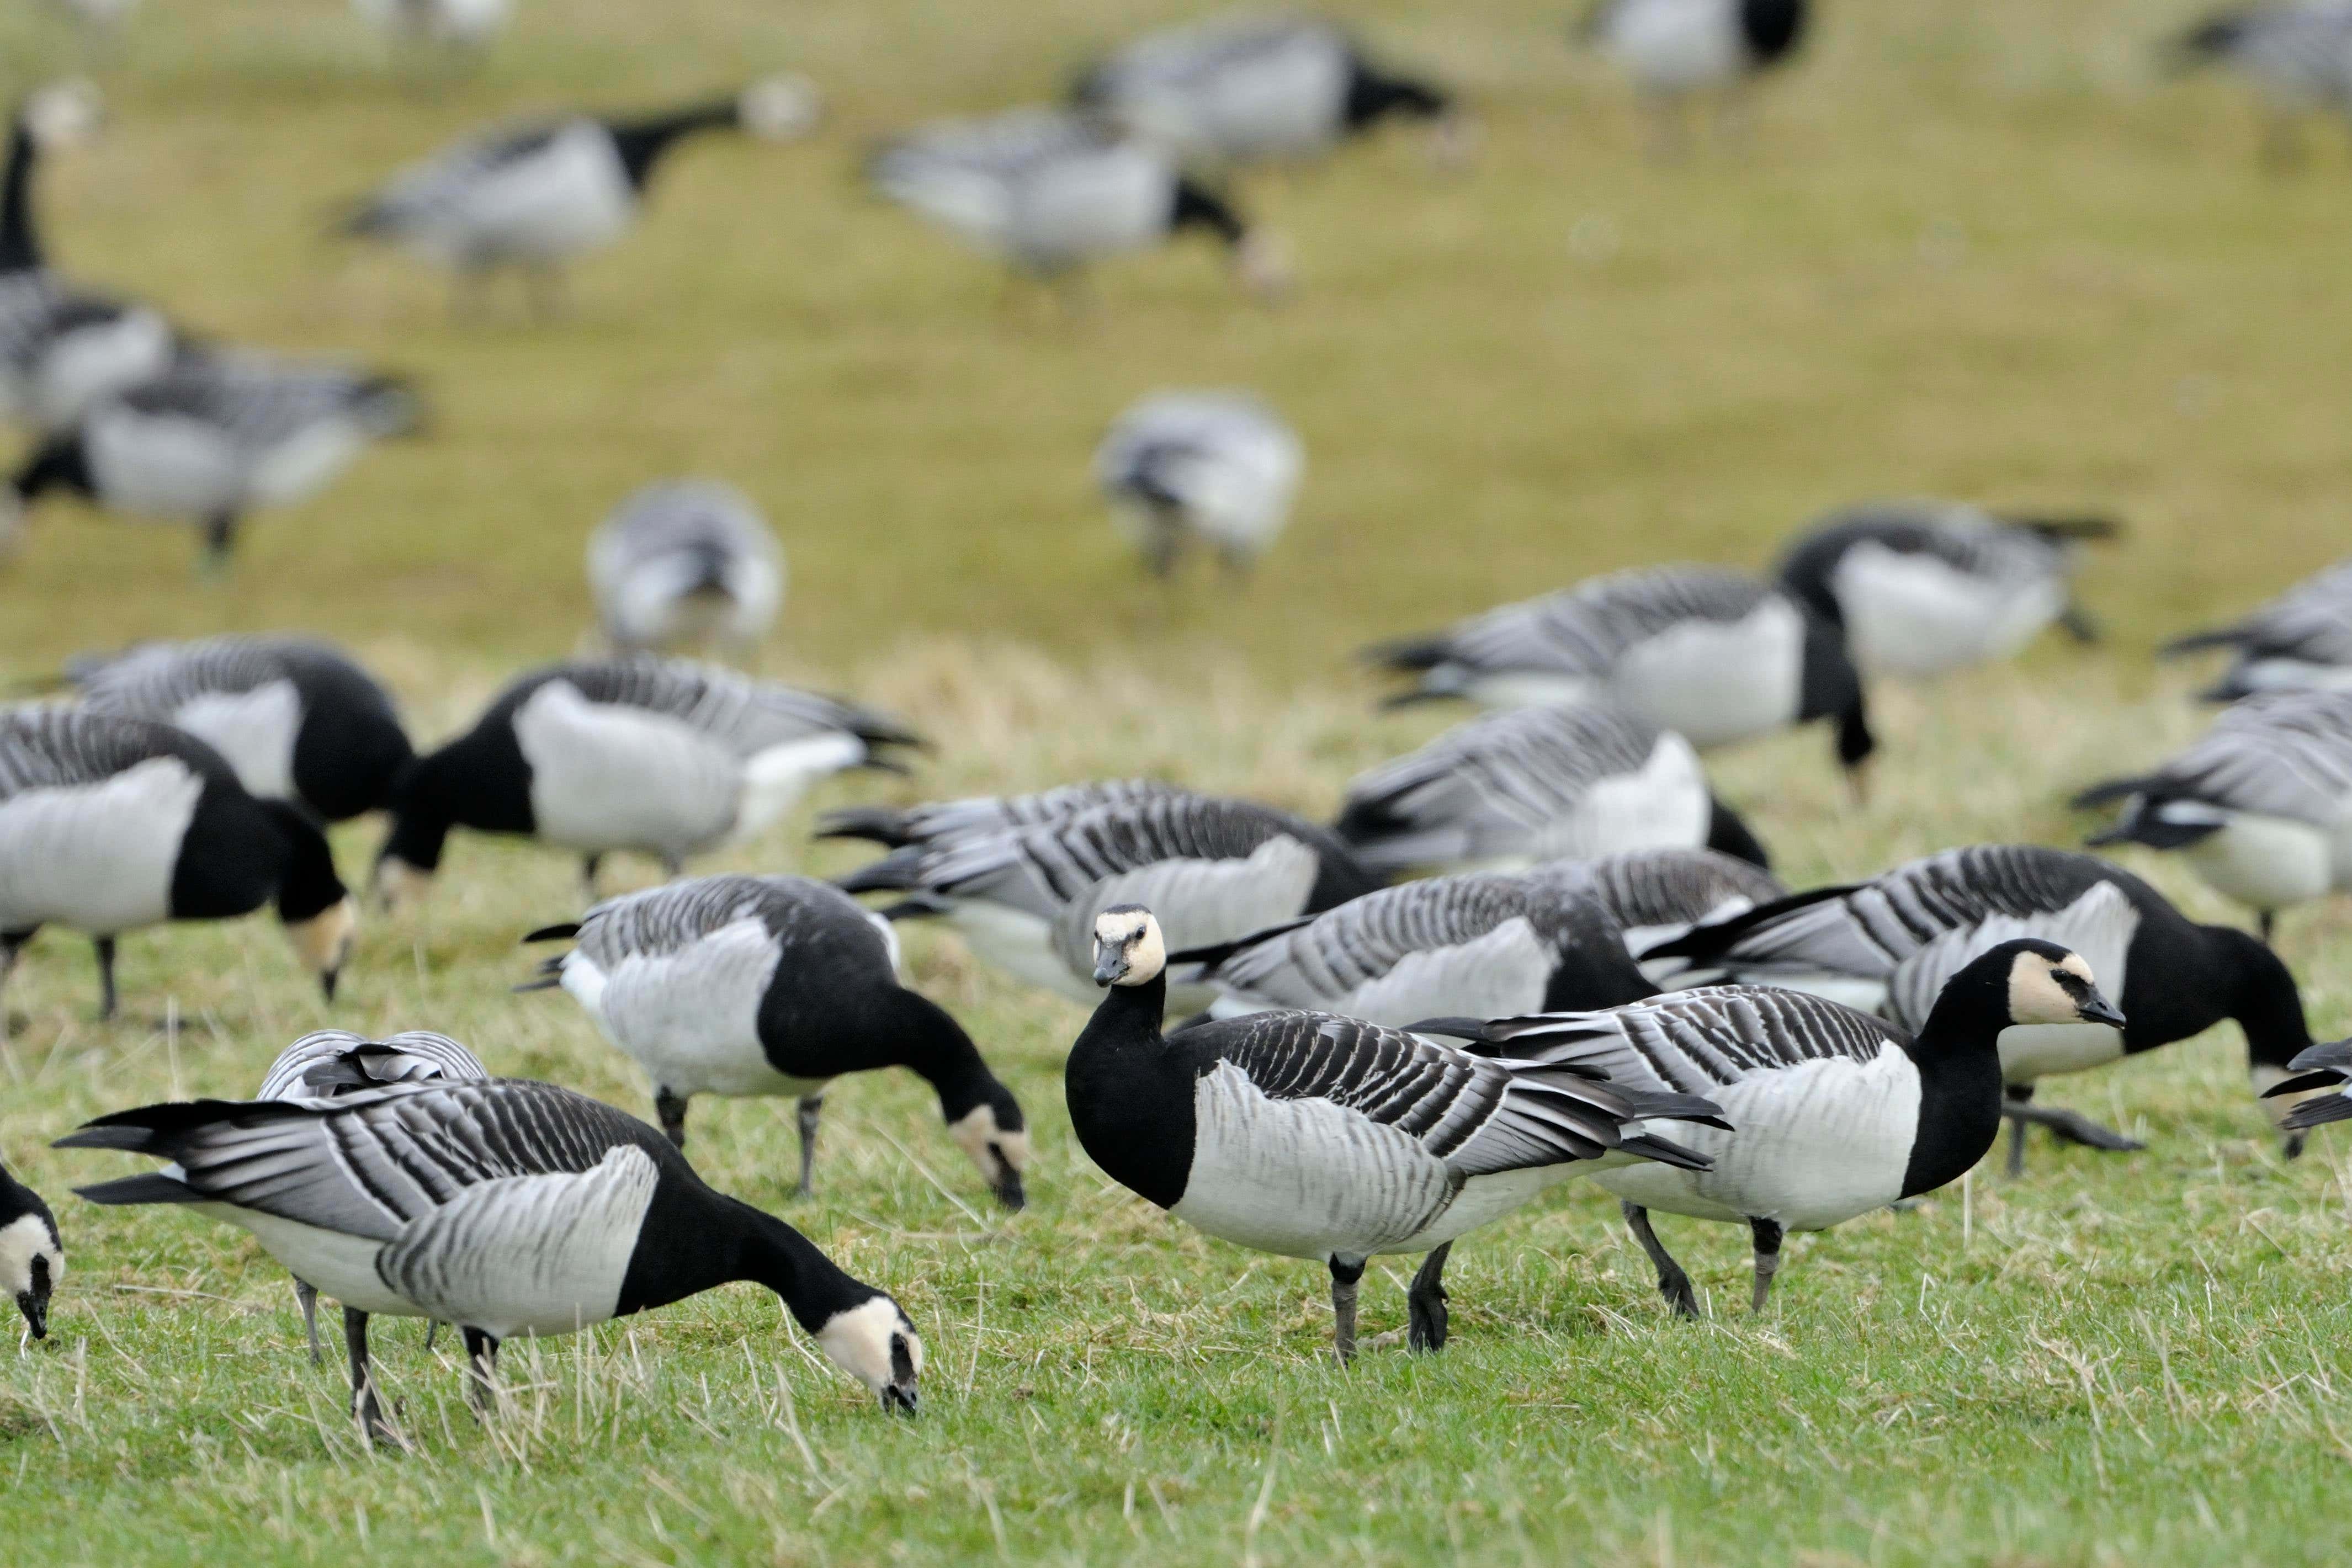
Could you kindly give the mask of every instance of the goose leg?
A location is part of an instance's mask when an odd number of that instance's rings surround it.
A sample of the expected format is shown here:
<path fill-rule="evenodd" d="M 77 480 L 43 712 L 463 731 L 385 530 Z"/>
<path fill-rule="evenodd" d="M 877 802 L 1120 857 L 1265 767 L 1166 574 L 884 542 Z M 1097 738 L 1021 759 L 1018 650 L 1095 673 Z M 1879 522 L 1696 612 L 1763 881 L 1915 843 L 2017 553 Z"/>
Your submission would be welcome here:
<path fill-rule="evenodd" d="M 321 1348 L 317 1318 L 317 1291 L 305 1281 L 298 1279 L 294 1281 L 297 1300 L 304 1320 L 311 1364 L 316 1366 L 321 1364 Z"/>
<path fill-rule="evenodd" d="M 1693 1286 L 1686 1273 L 1656 1237 L 1646 1208 L 1627 1199 L 1620 1206 L 1630 1229 L 1657 1271 L 1657 1288 L 1672 1310 L 1679 1316 L 1693 1318 L 1699 1316 Z"/>
<path fill-rule="evenodd" d="M 204 553 L 200 560 L 200 570 L 207 576 L 218 576 L 226 573 L 233 549 L 239 518 L 234 512 L 223 512 L 207 518 L 204 526 Z"/>
<path fill-rule="evenodd" d="M 343 1323 L 352 1390 L 352 1413 L 370 1442 L 390 1439 L 394 1436 L 383 1421 L 370 1362 L 367 1335 L 369 1319 L 367 1313 L 347 1307 L 343 1311 Z"/>
<path fill-rule="evenodd" d="M 2096 644 L 2103 640 L 2104 632 L 2100 623 L 2078 603 L 2070 601 L 2061 614 L 2059 623 L 2063 630 L 2077 643 L 2085 645 Z"/>
<path fill-rule="evenodd" d="M 1411 1350 L 1433 1353 L 1443 1349 L 1449 1333 L 1448 1295 L 1441 1280 L 1450 1252 L 1451 1241 L 1432 1249 L 1412 1280 L 1408 1295 L 1408 1346 Z"/>
<path fill-rule="evenodd" d="M 597 901 L 598 892 L 598 875 L 601 866 L 602 853 L 590 853 L 583 856 L 582 865 L 583 888 L 586 900 L 592 904 Z"/>
<path fill-rule="evenodd" d="M 479 1416 L 486 1418 L 495 1413 L 498 1403 L 496 1382 L 496 1361 L 499 1341 L 479 1331 L 467 1326 L 462 1330 L 467 1357 L 467 1373 L 469 1401 Z"/>
<path fill-rule="evenodd" d="M 686 1125 L 688 1098 L 677 1094 L 667 1089 L 658 1089 L 656 1095 L 656 1114 L 665 1134 L 676 1146 L 684 1149 L 687 1141 Z"/>
<path fill-rule="evenodd" d="M 2045 1126 L 2063 1141 L 2108 1152 L 2134 1152 L 2143 1149 L 2146 1145 L 2105 1127 L 2074 1111 L 2012 1103 L 2006 1112 L 2014 1121 Z"/>
<path fill-rule="evenodd" d="M 675 852 L 665 852 L 659 858 L 667 880 L 675 881 L 680 878 L 684 872 L 684 861 L 682 856 Z"/>
<path fill-rule="evenodd" d="M 813 1170 L 817 1134 L 824 1096 L 820 1093 L 802 1097 L 797 1103 L 797 1124 L 800 1145 L 801 1168 L 797 1196 L 806 1197 L 813 1194 Z"/>
<path fill-rule="evenodd" d="M 424 1348 L 425 1354 L 430 1354 L 436 1342 L 438 1329 L 441 1325 L 438 1320 L 428 1319 L 428 1328 Z"/>
<path fill-rule="evenodd" d="M 0 1043 L 5 1043 L 10 1032 L 5 1000 L 6 986 L 22 950 L 35 936 L 32 930 L 13 932 L 0 932 Z"/>
<path fill-rule="evenodd" d="M 2266 909 L 2260 912 L 2258 917 L 2259 934 L 2263 943 L 2268 946 L 2273 944 L 2276 917 L 2275 911 Z"/>
<path fill-rule="evenodd" d="M 1335 1316 L 1335 1351 L 1342 1364 L 1349 1364 L 1355 1354 L 1357 1307 L 1360 1282 L 1366 1266 L 1366 1260 L 1360 1259 L 1350 1261 L 1335 1256 L 1329 1261 L 1331 1299 Z"/>
<path fill-rule="evenodd" d="M 2010 1138 L 2004 1169 L 2006 1176 L 2011 1179 L 2021 1178 L 2024 1174 L 2027 1140 L 2028 1118 L 2014 1113 L 2012 1102 L 2012 1110 L 2005 1113 L 2010 1124 Z"/>
<path fill-rule="evenodd" d="M 94 948 L 100 983 L 100 1021 L 110 1021 L 117 1012 L 119 998 L 115 976 L 116 939 L 111 936 L 94 938 Z"/>
<path fill-rule="evenodd" d="M 1751 1300 L 1751 1310 L 1761 1313 L 1768 1301 L 1773 1279 L 1780 1266 L 1781 1247 L 1784 1232 L 1782 1226 L 1775 1220 L 1750 1217 L 1749 1221 L 1754 1250 L 1754 1283 Z"/>

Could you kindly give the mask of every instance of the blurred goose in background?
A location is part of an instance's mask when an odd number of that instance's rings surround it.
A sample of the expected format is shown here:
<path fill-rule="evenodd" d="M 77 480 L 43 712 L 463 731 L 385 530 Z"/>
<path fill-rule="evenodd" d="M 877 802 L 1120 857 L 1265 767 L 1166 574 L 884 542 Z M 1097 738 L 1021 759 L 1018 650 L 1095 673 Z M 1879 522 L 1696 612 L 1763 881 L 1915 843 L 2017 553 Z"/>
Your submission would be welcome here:
<path fill-rule="evenodd" d="M 1605 699 L 1705 750 L 1822 718 L 1834 722 L 1838 759 L 1859 789 L 1863 765 L 1874 750 L 1862 684 L 1836 623 L 1811 612 L 1790 591 L 1745 573 L 1707 565 L 1639 568 L 1591 579 L 1564 591 L 1489 611 L 1435 634 L 1376 645 L 1367 654 L 1376 664 L 1415 678 L 1414 686 L 1391 703 L 1460 697 L 1491 706 L 1567 706 Z"/>
<path fill-rule="evenodd" d="M 2096 641 L 2097 630 L 2073 600 L 2077 541 L 2113 538 L 2120 530 L 2109 518 L 2007 517 L 1960 502 L 1874 501 L 1835 512 L 1794 541 L 1776 573 L 1782 584 L 1817 614 L 1842 627 L 1850 655 L 1864 675 L 1925 679 L 2011 656 L 2054 622 L 2083 643 Z"/>
<path fill-rule="evenodd" d="M 207 352 L 181 360 L 163 374 L 92 404 L 75 426 L 58 434 L 33 452 L 13 479 L 12 510 L 19 515 L 52 489 L 79 494 L 107 509 L 201 523 L 207 569 L 225 569 L 243 519 L 255 509 L 295 506 L 319 493 L 372 443 L 413 430 L 421 412 L 415 393 L 398 378 L 326 366 L 291 363 L 251 354 Z"/>
<path fill-rule="evenodd" d="M 1598 0 L 1583 24 L 1584 37 L 1628 77 L 1651 107 L 1656 151 L 1671 156 L 1683 145 L 1682 105 L 1700 94 L 1729 95 L 1766 70 L 1789 59 L 1802 40 L 1809 16 L 1809 0 Z"/>
<path fill-rule="evenodd" d="M 0 1294 L 12 1298 L 26 1323 L 26 1337 L 35 1340 L 47 1338 L 52 1294 L 65 1273 L 64 1249 L 54 1215 L 41 1197 L 0 1166 Z"/>
<path fill-rule="evenodd" d="M 588 548 L 588 575 L 606 638 L 621 652 L 669 652 L 713 641 L 747 664 L 776 618 L 786 585 L 783 553 L 765 518 L 750 497 L 730 486 L 700 479 L 650 484 L 629 497 L 594 530 Z"/>
<path fill-rule="evenodd" d="M 2105 779 L 2074 797 L 2077 810 L 2124 802 L 2117 821 L 2088 841 L 2093 846 L 2126 842 L 2181 852 L 2200 876 L 2217 891 L 2257 911 L 2264 941 L 2270 939 L 2278 910 L 2352 887 L 2352 691 L 2280 692 L 2245 698 L 2222 710 L 2205 736 L 2149 774 Z"/>
<path fill-rule="evenodd" d="M 2343 0 L 2300 0 L 2296 3 L 2248 6 L 2218 13 L 2180 37 L 2174 47 L 2184 65 L 2222 64 L 2243 77 L 2258 90 L 2264 110 L 2263 160 L 2274 168 L 2297 162 L 2302 151 L 2296 120 L 2313 110 L 2352 112 L 2352 4 Z"/>
<path fill-rule="evenodd" d="M 1649 950 L 1653 962 L 1678 961 L 1683 986 L 1724 980 L 1808 990 L 1879 1014 L 1907 1030 L 1920 1030 L 1947 980 L 1979 955 L 2020 935 L 2043 936 L 2081 954 L 2130 1019 L 2121 1028 L 2013 1029 L 2000 1037 L 2000 1060 L 2012 1129 L 2011 1174 L 2021 1169 L 2026 1126 L 2040 1124 L 2065 1140 L 2099 1149 L 2127 1150 L 2139 1146 L 2079 1114 L 2031 1103 L 2039 1079 L 2088 1070 L 2199 1034 L 2227 1019 L 2240 1023 L 2255 1091 L 2266 1090 L 2310 1040 L 2294 976 L 2265 945 L 2232 927 L 2194 925 L 2142 879 L 2093 856 L 2036 846 L 1992 845 L 1948 851 L 1902 864 L 1866 883 L 1813 890 L 1705 925 Z"/>
<path fill-rule="evenodd" d="M 834 699 L 696 663 L 639 656 L 571 662 L 522 675 L 504 688 L 469 731 L 415 762 L 394 789 L 393 827 L 378 860 L 377 890 L 393 904 L 420 894 L 436 869 L 451 828 L 523 835 L 580 852 L 591 899 L 601 857 L 616 850 L 653 853 L 674 877 L 687 857 L 755 834 L 779 819 L 818 780 L 854 767 L 896 768 L 892 750 L 921 743 L 897 721 Z"/>
<path fill-rule="evenodd" d="M 355 1415 L 371 1438 L 387 1435 L 365 1342 L 370 1315 L 420 1316 L 461 1326 L 471 1396 L 481 1408 L 494 1402 L 495 1354 L 506 1338 L 570 1333 L 740 1280 L 768 1286 L 829 1357 L 890 1408 L 914 1412 L 922 1350 L 907 1318 L 889 1295 L 849 1277 L 795 1229 L 708 1186 L 656 1130 L 571 1090 L 520 1080 L 479 1082 L 406 1084 L 327 1100 L 160 1104 L 100 1117 L 57 1142 L 56 1147 L 119 1149 L 168 1161 L 164 1170 L 76 1189 L 97 1205 L 182 1204 L 248 1230 L 280 1264 L 344 1306 Z"/>
<path fill-rule="evenodd" d="M 153 721 L 57 707 L 0 709 L 0 986 L 37 928 L 55 924 L 93 937 L 100 977 L 102 1020 L 116 1012 L 115 950 L 121 933 L 171 921 L 236 918 L 274 899 L 292 946 L 331 1000 L 357 921 L 321 831 L 298 806 L 254 799 L 219 752 L 186 733 Z"/>
<path fill-rule="evenodd" d="M 489 43 L 511 20 L 512 0 L 352 0 L 352 9 L 363 22 L 404 42 L 456 48 L 478 48 Z"/>
<path fill-rule="evenodd" d="M 387 805 L 394 780 L 412 760 L 412 747 L 387 692 L 345 652 L 321 641 L 292 635 L 229 635 L 185 642 L 141 643 L 119 653 L 84 656 L 69 663 L 66 672 L 89 711 L 152 719 L 174 726 L 209 744 L 227 760 L 246 790 L 258 799 L 293 800 L 322 821 L 341 821 Z"/>
<path fill-rule="evenodd" d="M 1409 754 L 1356 777 L 1332 831 L 1375 871 L 1391 875 L 1409 870 L 1517 869 L 1560 857 L 1590 858 L 1630 850 L 1689 847 L 1717 841 L 1765 859 L 1745 824 L 1714 800 L 1696 753 L 1685 739 L 1603 701 L 1512 709 L 1471 718 Z"/>
<path fill-rule="evenodd" d="M 1372 892 L 1381 881 L 1328 831 L 1288 813 L 1250 801 L 1152 787 L 1108 802 L 1024 826 L 960 831 L 910 844 L 836 880 L 845 893 L 898 893 L 902 899 L 883 912 L 890 919 L 941 916 L 989 963 L 1028 983 L 1080 1002 L 1092 997 L 1093 918 L 1110 905 L 1148 900 L 1163 912 L 1171 940 L 1186 949 L 1230 941 Z M 1188 967 L 1175 977 L 1180 1004 L 1197 1011 L 1214 998 Z"/>
<path fill-rule="evenodd" d="M 1666 848 L 1633 851 L 1588 860 L 1561 860 L 1531 868 L 1522 878 L 1536 885 L 1593 900 L 1622 934 L 1627 949 L 1635 956 L 1700 925 L 1726 919 L 1757 905 L 1787 897 L 1789 890 L 1759 863 L 1713 849 Z M 1643 966 L 1654 984 L 1660 974 L 1681 968 L 1679 961 L 1666 960 L 1655 969 Z"/>
<path fill-rule="evenodd" d="M 401 172 L 340 225 L 343 235 L 392 244 L 455 272 L 462 306 L 467 290 L 501 268 L 520 269 L 533 288 L 542 315 L 557 309 L 562 267 L 622 237 L 642 211 L 647 183 L 663 157 L 688 136 L 716 130 L 740 130 L 761 140 L 783 141 L 806 133 L 817 119 L 816 91 L 802 78 L 780 77 L 760 80 L 736 95 L 636 119 L 584 115 L 467 141 Z"/>
<path fill-rule="evenodd" d="M 1054 110 L 1024 108 L 984 119 L 933 122 L 883 145 L 867 163 L 867 176 L 878 193 L 1007 261 L 1019 273 L 1050 282 L 1069 282 L 1085 266 L 1118 254 L 1155 247 L 1195 227 L 1212 235 L 1229 249 L 1242 286 L 1263 296 L 1286 287 L 1290 271 L 1278 246 L 1269 235 L 1246 225 L 1225 201 L 1180 171 L 1170 155 L 1092 118 Z"/>
<path fill-rule="evenodd" d="M 1008 1209 L 1023 1207 L 1030 1138 L 1021 1108 L 950 1014 L 899 982 L 897 939 L 887 923 L 831 885 L 802 878 L 724 875 L 681 882 L 600 903 L 579 923 L 546 927 L 525 940 L 572 939 L 572 947 L 542 965 L 542 978 L 523 989 L 563 988 L 652 1080 L 657 1116 L 667 1137 L 683 1149 L 688 1103 L 694 1094 L 796 1097 L 801 1150 L 800 1195 L 810 1194 L 819 1115 L 830 1081 L 845 1074 L 906 1066 L 933 1086 L 950 1134 Z"/>
<path fill-rule="evenodd" d="M 1458 157 L 1466 131 L 1452 95 L 1433 82 L 1378 68 L 1341 26 L 1319 18 L 1229 16 L 1150 34 L 1131 42 L 1082 74 L 1072 92 L 1075 105 L 1102 115 L 1188 163 L 1233 166 L 1314 159 L 1394 118 L 1432 122 L 1442 158 Z"/>
<path fill-rule="evenodd" d="M 2210 700 L 2231 701 L 2265 691 L 2352 687 L 2352 559 L 2336 564 L 2301 582 L 2230 624 L 2181 636 L 2163 645 L 2158 654 L 2168 658 L 2216 649 L 2229 649 L 2233 661 L 2216 685 L 2204 694 Z"/>
<path fill-rule="evenodd" d="M 1166 392 L 1146 398 L 1125 412 L 1109 430 L 1095 456 L 1095 473 L 1122 536 L 1138 549 L 1154 576 L 1168 577 L 1186 544 L 1195 539 L 1213 549 L 1229 573 L 1244 573 L 1285 529 L 1304 466 L 1304 450 L 1296 434 L 1262 402 L 1247 393 Z"/>

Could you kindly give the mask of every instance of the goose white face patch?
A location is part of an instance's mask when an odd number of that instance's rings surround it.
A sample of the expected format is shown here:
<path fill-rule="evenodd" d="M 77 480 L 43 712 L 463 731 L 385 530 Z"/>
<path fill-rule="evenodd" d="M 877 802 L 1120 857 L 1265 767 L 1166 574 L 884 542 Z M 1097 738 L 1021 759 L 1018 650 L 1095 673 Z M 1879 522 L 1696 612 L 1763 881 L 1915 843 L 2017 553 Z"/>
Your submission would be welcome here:
<path fill-rule="evenodd" d="M 48 1281 L 52 1288 L 64 1278 L 64 1260 L 47 1226 L 37 1214 L 26 1214 L 0 1229 L 0 1307 L 15 1297 L 31 1292 L 33 1282 L 33 1263 L 37 1257 L 48 1260 Z"/>
<path fill-rule="evenodd" d="M 1002 1131 L 992 1107 L 982 1103 L 949 1126 L 950 1136 L 966 1154 L 986 1180 L 995 1184 L 1007 1170 L 1016 1174 L 1025 1171 L 1033 1154 L 1027 1131 Z"/>
<path fill-rule="evenodd" d="M 2029 951 L 2018 955 L 2012 965 L 2010 981 L 2010 1012 L 2012 1024 L 2067 1024 L 2082 1022 L 2080 1003 L 2053 976 L 2063 973 L 2077 978 L 2087 988 L 2095 984 L 2088 963 L 2078 954 L 2071 953 L 2056 963 Z"/>
<path fill-rule="evenodd" d="M 1106 950 L 1125 956 L 1126 969 L 1114 983 L 1129 987 L 1144 985 L 1160 975 L 1166 967 L 1166 946 L 1156 919 L 1146 909 L 1110 910 L 1097 916 L 1094 931 L 1098 955 Z"/>
<path fill-rule="evenodd" d="M 857 1307 L 833 1315 L 815 1335 L 825 1354 L 877 1396 L 899 1380 L 898 1359 L 902 1350 L 912 1376 L 919 1377 L 923 1361 L 922 1343 L 895 1301 L 879 1294 Z"/>

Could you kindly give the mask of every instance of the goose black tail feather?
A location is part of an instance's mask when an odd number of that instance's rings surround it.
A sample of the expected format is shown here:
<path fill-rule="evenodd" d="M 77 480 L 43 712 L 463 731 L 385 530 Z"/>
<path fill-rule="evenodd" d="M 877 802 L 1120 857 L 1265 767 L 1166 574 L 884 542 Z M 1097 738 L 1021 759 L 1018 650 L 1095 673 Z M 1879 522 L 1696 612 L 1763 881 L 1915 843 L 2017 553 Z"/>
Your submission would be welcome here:
<path fill-rule="evenodd" d="M 2273 1084 L 2263 1092 L 2263 1099 L 2289 1094 L 2338 1087 L 2347 1082 L 2347 1073 L 2342 1070 L 2328 1068 L 2299 1074 Z"/>
<path fill-rule="evenodd" d="M 205 1201 L 202 1196 L 177 1180 L 155 1172 L 144 1174 L 75 1188 L 76 1195 L 89 1202 L 108 1206 L 195 1203 Z"/>
<path fill-rule="evenodd" d="M 2244 640 L 2245 632 L 2235 625 L 2197 631 L 2171 639 L 2159 645 L 2156 652 L 2158 658 L 2172 658 L 2217 648 L 2235 646 Z"/>
<path fill-rule="evenodd" d="M 582 928 L 579 922 L 568 922 L 544 926 L 529 933 L 520 939 L 522 946 L 555 940 L 569 940 L 576 937 Z"/>
<path fill-rule="evenodd" d="M 1637 956 L 1643 960 L 1664 957 L 1687 958 L 1702 964 L 1724 953 L 1752 930 L 1792 911 L 1843 897 L 1856 891 L 1863 883 L 1846 883 L 1821 887 L 1759 905 L 1718 921 L 1696 926 L 1678 936 L 1649 947 Z"/>
<path fill-rule="evenodd" d="M 2318 1096 L 2298 1103 L 2282 1118 L 2281 1124 L 2284 1130 L 2293 1132 L 2339 1120 L 2352 1119 L 2352 1098 L 2341 1093 Z"/>
<path fill-rule="evenodd" d="M 1737 1130 L 1725 1119 L 1721 1106 L 1701 1096 L 1672 1092 L 1654 1092 L 1634 1088 L 1616 1083 L 1633 1113 L 1643 1119 L 1674 1120 L 1712 1126 L 1724 1131 Z"/>
<path fill-rule="evenodd" d="M 1372 644 L 1363 649 L 1360 656 L 1367 662 L 1386 669 L 1404 673 L 1426 672 L 1446 662 L 1451 657 L 1452 639 L 1443 635 L 1427 635 L 1393 640 Z"/>
<path fill-rule="evenodd" d="M 53 1143 L 52 1148 L 93 1148 L 166 1155 L 176 1136 L 198 1127 L 225 1121 L 305 1114 L 306 1102 L 240 1102 L 215 1100 L 163 1103 L 115 1113 L 94 1119 Z"/>
<path fill-rule="evenodd" d="M 1640 1155 L 1676 1168 L 1702 1172 L 1712 1168 L 1713 1159 L 1669 1140 L 1648 1134 L 1642 1134 L 1622 1140 L 1619 1152 Z"/>
<path fill-rule="evenodd" d="M 880 892 L 911 893 L 918 890 L 919 855 L 900 850 L 837 877 L 834 884 L 845 893 L 856 894 Z"/>
<path fill-rule="evenodd" d="M 2075 810 L 2095 809 L 2134 795 L 2145 793 L 2153 781 L 2144 778 L 2126 778 L 2105 779 L 2078 792 L 2068 802 Z"/>
<path fill-rule="evenodd" d="M 873 841 L 891 849 L 903 848 L 911 841 L 907 813 L 897 809 L 879 807 L 854 807 L 832 810 L 821 818 L 813 837 L 821 840 L 835 839 Z"/>
<path fill-rule="evenodd" d="M 2012 516 L 2006 519 L 2014 526 L 2027 529 L 2052 542 L 2069 540 L 2109 540 L 2120 537 L 2124 530 L 2120 521 L 2110 517 L 2080 516 L 2070 517 Z"/>

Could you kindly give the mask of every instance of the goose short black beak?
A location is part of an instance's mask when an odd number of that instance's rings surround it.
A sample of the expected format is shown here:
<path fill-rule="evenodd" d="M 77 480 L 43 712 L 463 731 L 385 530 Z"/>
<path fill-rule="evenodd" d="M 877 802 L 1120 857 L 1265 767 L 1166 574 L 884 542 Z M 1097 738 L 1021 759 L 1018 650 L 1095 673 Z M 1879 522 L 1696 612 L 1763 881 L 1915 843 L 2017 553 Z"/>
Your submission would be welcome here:
<path fill-rule="evenodd" d="M 44 1340 L 47 1337 L 48 1299 L 45 1296 L 27 1292 L 16 1296 L 16 1303 L 26 1321 L 32 1339 Z"/>
<path fill-rule="evenodd" d="M 1007 1167 L 993 1185 L 994 1196 L 1009 1210 L 1017 1212 L 1025 1207 L 1025 1191 L 1021 1173 Z"/>
<path fill-rule="evenodd" d="M 1094 982 L 1099 987 L 1107 988 L 1115 984 L 1128 973 L 1129 966 L 1125 955 L 1119 952 L 1098 954 L 1094 971 Z"/>
<path fill-rule="evenodd" d="M 886 1412 L 903 1415 L 911 1418 L 919 1414 L 919 1396 L 915 1386 L 892 1384 L 885 1386 L 880 1396 L 882 1406 Z"/>
<path fill-rule="evenodd" d="M 2126 1018 L 2096 990 L 2093 990 L 2084 999 L 2077 1009 L 2083 1020 L 2089 1023 L 2103 1024 L 2120 1030 L 2126 1027 Z"/>
<path fill-rule="evenodd" d="M 320 972 L 320 983 L 324 999 L 331 1004 L 336 999 L 340 975 L 340 969 L 331 969 Z"/>

